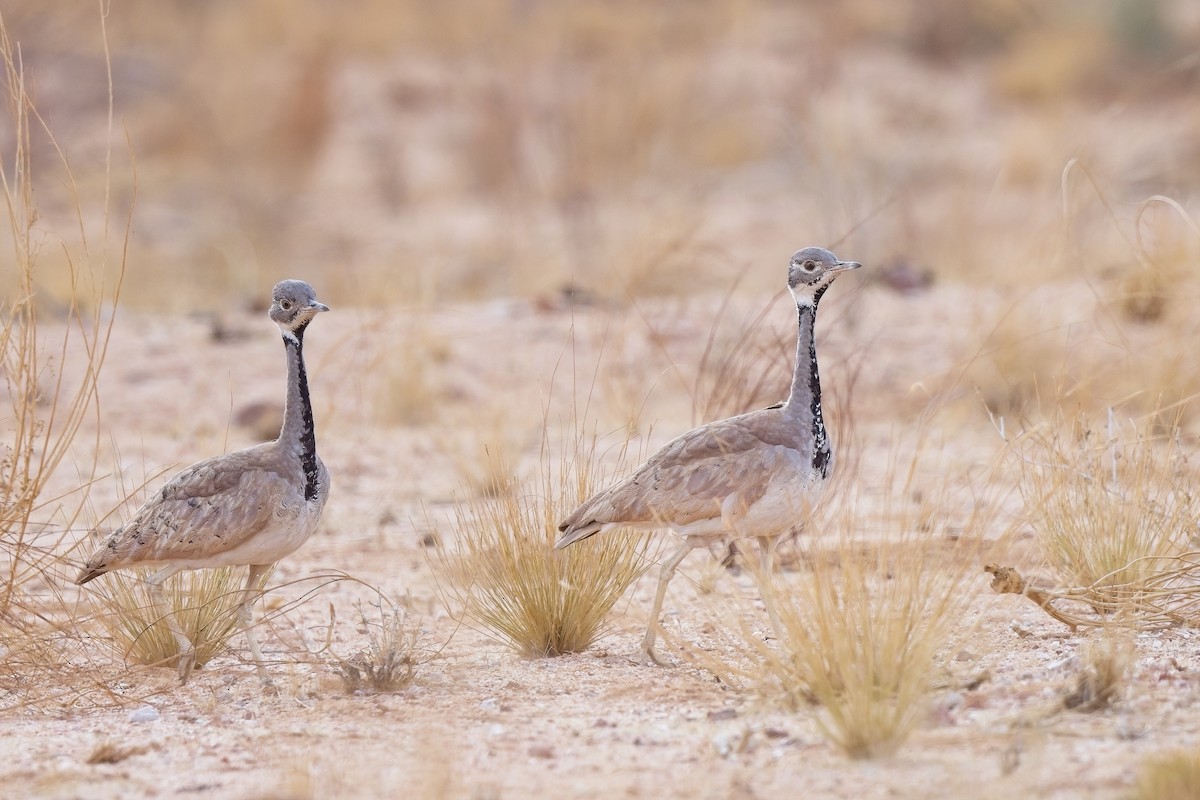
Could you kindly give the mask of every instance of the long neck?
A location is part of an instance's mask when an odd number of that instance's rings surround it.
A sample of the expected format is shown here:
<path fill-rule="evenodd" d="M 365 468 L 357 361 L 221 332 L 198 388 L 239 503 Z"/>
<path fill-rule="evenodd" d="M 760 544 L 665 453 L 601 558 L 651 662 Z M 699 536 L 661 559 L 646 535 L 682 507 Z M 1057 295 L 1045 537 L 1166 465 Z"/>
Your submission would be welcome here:
<path fill-rule="evenodd" d="M 311 501 L 316 495 L 318 488 L 318 472 L 314 423 L 302 350 L 304 325 L 283 336 L 288 365 L 288 378 L 283 427 L 278 442 L 298 454 L 305 476 L 305 498 Z"/>
<path fill-rule="evenodd" d="M 826 477 L 831 465 L 831 448 L 822 414 L 821 390 L 814 333 L 817 305 L 824 290 L 819 290 L 811 302 L 798 302 L 798 333 L 796 358 L 790 394 L 784 408 L 796 419 L 798 424 L 811 426 L 812 456 L 812 469 Z"/>

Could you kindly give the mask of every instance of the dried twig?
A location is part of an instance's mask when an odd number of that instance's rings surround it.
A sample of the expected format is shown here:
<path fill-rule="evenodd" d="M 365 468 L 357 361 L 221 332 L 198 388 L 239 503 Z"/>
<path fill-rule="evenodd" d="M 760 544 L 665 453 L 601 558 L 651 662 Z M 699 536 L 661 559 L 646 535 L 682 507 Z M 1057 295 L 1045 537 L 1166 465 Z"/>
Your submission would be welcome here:
<path fill-rule="evenodd" d="M 1177 562 L 1178 566 L 1166 569 L 1157 569 L 1149 580 L 1140 580 L 1136 583 L 1106 583 L 1112 575 L 1104 576 L 1087 586 L 1056 588 L 1039 585 L 1021 576 L 1015 568 L 988 563 L 983 570 L 993 576 L 991 587 L 995 592 L 1025 595 L 1053 618 L 1074 630 L 1080 627 L 1123 627 L 1141 631 L 1200 625 L 1200 616 L 1195 609 L 1200 600 L 1200 554 L 1192 552 L 1170 557 L 1150 557 L 1136 560 L 1127 566 L 1145 566 L 1137 562 Z M 1089 607 L 1091 612 L 1065 610 L 1061 605 L 1075 603 Z"/>

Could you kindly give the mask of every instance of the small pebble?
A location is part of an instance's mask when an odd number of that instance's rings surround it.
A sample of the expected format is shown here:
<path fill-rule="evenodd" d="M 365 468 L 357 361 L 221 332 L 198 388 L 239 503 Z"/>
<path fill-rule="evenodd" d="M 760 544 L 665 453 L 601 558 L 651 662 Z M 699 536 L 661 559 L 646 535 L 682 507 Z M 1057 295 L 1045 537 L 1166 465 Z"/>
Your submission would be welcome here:
<path fill-rule="evenodd" d="M 138 708 L 129 714 L 129 722 L 136 723 L 152 722 L 160 719 L 160 713 L 152 706 L 146 705 Z"/>
<path fill-rule="evenodd" d="M 488 698 L 480 702 L 479 707 L 482 711 L 493 712 L 498 711 L 500 707 L 497 699 L 493 697 L 492 698 Z"/>
<path fill-rule="evenodd" d="M 534 758 L 549 759 L 554 759 L 554 752 L 552 747 L 548 745 L 534 745 L 529 748 L 528 754 Z"/>

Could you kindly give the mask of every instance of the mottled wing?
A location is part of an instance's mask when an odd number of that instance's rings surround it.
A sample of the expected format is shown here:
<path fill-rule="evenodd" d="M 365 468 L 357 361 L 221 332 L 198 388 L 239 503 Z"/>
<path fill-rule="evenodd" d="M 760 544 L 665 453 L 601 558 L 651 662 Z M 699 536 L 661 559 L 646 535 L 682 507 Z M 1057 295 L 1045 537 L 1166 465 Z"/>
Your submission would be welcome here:
<path fill-rule="evenodd" d="M 583 535 L 570 538 L 576 540 L 606 524 L 682 526 L 721 516 L 721 504 L 733 494 L 740 506 L 748 506 L 762 497 L 772 476 L 788 466 L 784 448 L 793 449 L 796 443 L 777 432 L 772 415 L 764 411 L 725 420 L 692 430 L 669 443 L 627 479 L 588 500 L 559 526 L 566 538 L 576 531 Z"/>
<path fill-rule="evenodd" d="M 269 525 L 278 510 L 294 493 L 287 478 L 278 472 L 256 447 L 197 463 L 172 479 L 121 528 L 114 532 L 88 561 L 81 578 L 130 564 L 204 558 L 233 549 L 253 537 Z"/>

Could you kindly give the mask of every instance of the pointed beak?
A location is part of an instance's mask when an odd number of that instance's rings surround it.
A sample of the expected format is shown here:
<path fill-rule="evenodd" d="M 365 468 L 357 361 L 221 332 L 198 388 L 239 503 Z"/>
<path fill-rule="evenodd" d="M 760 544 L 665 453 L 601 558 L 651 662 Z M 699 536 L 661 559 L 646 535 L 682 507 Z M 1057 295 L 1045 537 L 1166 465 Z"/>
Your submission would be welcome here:
<path fill-rule="evenodd" d="M 318 312 L 330 311 L 330 308 L 326 305 L 315 300 L 310 303 L 310 308 Z"/>
<path fill-rule="evenodd" d="M 832 271 L 847 271 L 861 268 L 861 263 L 850 261 L 838 261 Z"/>

